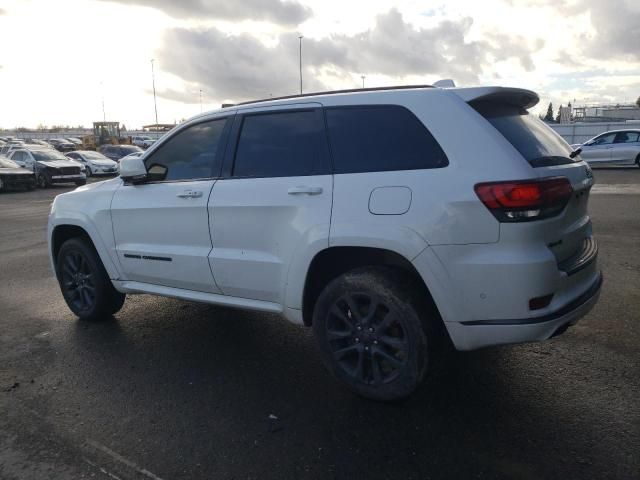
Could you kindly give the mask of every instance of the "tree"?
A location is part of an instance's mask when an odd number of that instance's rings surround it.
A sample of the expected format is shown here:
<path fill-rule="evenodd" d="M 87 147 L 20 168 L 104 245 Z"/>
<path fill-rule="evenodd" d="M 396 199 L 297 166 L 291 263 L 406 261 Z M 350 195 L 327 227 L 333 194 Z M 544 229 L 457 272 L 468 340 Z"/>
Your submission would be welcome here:
<path fill-rule="evenodd" d="M 561 111 L 563 107 L 562 104 L 561 104 L 558 110 L 557 115 L 555 119 L 556 124 L 557 123 L 561 123 L 560 122 Z"/>
<path fill-rule="evenodd" d="M 545 116 L 544 115 L 544 120 L 548 122 L 552 122 L 554 121 L 553 114 L 553 106 L 551 102 L 550 102 L 548 106 L 547 112 Z"/>
<path fill-rule="evenodd" d="M 640 95 L 636 101 L 636 105 L 640 108 Z"/>

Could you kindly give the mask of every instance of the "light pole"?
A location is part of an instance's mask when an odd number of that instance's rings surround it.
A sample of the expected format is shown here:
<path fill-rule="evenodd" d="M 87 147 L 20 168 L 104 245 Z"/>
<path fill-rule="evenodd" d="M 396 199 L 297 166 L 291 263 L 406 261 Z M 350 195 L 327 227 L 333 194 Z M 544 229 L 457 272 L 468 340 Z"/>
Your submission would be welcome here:
<path fill-rule="evenodd" d="M 106 117 L 104 99 L 104 93 L 103 82 L 100 82 L 101 90 L 101 96 L 103 115 L 103 122 L 106 122 Z"/>
<path fill-rule="evenodd" d="M 302 74 L 302 39 L 305 38 L 301 35 L 297 38 L 299 38 L 299 67 L 300 87 L 300 94 L 302 95 L 303 91 Z"/>
<path fill-rule="evenodd" d="M 200 108 L 201 114 L 203 110 L 202 107 L 202 89 L 199 90 L 200 104 Z"/>
<path fill-rule="evenodd" d="M 152 80 L 153 91 L 154 99 L 155 119 L 156 126 L 158 123 L 158 116 L 157 111 L 156 94 L 155 85 L 154 64 L 154 59 L 151 59 Z"/>
<path fill-rule="evenodd" d="M 363 75 L 361 76 L 362 82 L 362 87 L 364 90 L 365 86 L 365 77 L 366 79 L 365 75 Z"/>

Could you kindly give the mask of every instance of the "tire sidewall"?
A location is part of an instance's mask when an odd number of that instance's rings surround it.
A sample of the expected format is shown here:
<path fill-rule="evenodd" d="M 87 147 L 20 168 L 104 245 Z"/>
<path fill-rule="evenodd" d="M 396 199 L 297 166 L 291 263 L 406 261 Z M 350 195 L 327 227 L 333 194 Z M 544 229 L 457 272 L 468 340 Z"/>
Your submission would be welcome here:
<path fill-rule="evenodd" d="M 85 240 L 78 238 L 73 238 L 65 242 L 60 249 L 56 261 L 56 273 L 62 294 L 67 304 L 74 314 L 81 319 L 88 320 L 94 320 L 111 315 L 112 311 L 113 287 L 103 266 L 95 250 Z M 95 287 L 96 297 L 95 301 L 91 309 L 82 310 L 76 309 L 62 286 L 62 268 L 65 257 L 72 252 L 77 252 L 84 256 L 92 272 Z"/>
<path fill-rule="evenodd" d="M 410 296 L 404 293 L 398 284 L 394 283 L 395 272 L 391 269 L 368 268 L 355 270 L 339 277 L 328 284 L 319 297 L 314 308 L 313 320 L 313 329 L 321 351 L 324 363 L 334 376 L 355 393 L 374 400 L 391 401 L 402 399 L 412 393 L 422 380 L 427 369 L 428 349 L 427 338 L 423 329 L 419 311 L 411 300 Z M 332 351 L 326 336 L 326 323 L 329 309 L 346 291 L 352 294 L 361 293 L 383 299 L 388 306 L 396 311 L 409 341 L 407 349 L 407 363 L 398 377 L 389 383 L 376 386 L 354 381 L 333 358 Z"/>

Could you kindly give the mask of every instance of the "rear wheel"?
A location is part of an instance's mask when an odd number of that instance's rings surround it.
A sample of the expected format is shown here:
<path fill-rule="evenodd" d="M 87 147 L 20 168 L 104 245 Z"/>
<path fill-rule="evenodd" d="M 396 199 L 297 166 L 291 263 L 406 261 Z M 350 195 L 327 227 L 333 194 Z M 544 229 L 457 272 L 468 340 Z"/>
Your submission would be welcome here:
<path fill-rule="evenodd" d="M 97 320 L 106 318 L 120 310 L 125 300 L 125 295 L 115 290 L 97 253 L 89 242 L 81 238 L 73 238 L 63 243 L 57 257 L 57 275 L 63 296 L 70 309 L 82 320 Z"/>
<path fill-rule="evenodd" d="M 321 294 L 316 303 L 313 316 L 313 328 L 321 350 L 324 362 L 335 377 L 356 393 L 370 399 L 389 401 L 400 399 L 412 393 L 423 378 L 427 369 L 430 350 L 435 342 L 435 335 L 429 335 L 430 328 L 424 324 L 435 320 L 427 316 L 417 295 L 417 290 L 409 278 L 400 271 L 390 268 L 368 267 L 349 272 L 332 281 Z"/>

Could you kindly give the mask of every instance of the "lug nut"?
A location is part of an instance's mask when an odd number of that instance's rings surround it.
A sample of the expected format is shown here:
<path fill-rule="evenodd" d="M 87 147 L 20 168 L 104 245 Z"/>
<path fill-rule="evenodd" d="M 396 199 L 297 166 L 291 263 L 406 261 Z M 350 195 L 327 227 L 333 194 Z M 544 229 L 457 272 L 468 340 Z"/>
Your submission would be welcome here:
<path fill-rule="evenodd" d="M 373 341 L 374 345 L 377 345 L 379 343 L 377 342 L 379 341 L 375 340 Z"/>
<path fill-rule="evenodd" d="M 370 327 L 369 330 L 370 333 L 373 333 L 374 331 L 373 327 Z"/>
<path fill-rule="evenodd" d="M 363 330 L 362 329 L 362 328 L 359 324 L 357 327 L 358 332 L 359 331 Z"/>
<path fill-rule="evenodd" d="M 355 340 L 356 343 L 359 343 L 360 341 L 360 339 L 356 337 Z"/>
<path fill-rule="evenodd" d="M 368 351 L 369 349 L 368 345 L 367 347 L 366 345 L 364 348 L 365 351 Z"/>

